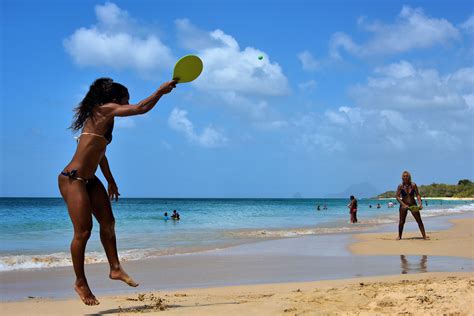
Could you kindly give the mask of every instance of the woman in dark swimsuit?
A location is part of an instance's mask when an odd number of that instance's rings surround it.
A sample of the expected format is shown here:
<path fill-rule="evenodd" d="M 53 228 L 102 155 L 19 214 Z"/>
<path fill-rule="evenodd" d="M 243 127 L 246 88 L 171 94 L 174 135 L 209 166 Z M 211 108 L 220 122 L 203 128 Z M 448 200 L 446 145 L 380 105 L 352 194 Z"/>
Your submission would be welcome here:
<path fill-rule="evenodd" d="M 88 305 L 95 305 L 100 304 L 90 289 L 84 271 L 84 259 L 86 244 L 90 236 L 92 228 L 92 215 L 95 216 L 100 226 L 100 238 L 110 266 L 109 278 L 123 281 L 129 285 L 134 287 L 138 286 L 121 267 L 117 253 L 116 240 L 114 226 L 115 222 L 110 203 L 110 199 L 118 199 L 119 194 L 117 186 L 109 168 L 108 161 L 105 154 L 107 145 L 111 142 L 114 120 L 116 116 L 130 116 L 143 114 L 151 110 L 162 96 L 172 91 L 175 86 L 176 82 L 172 81 L 165 83 L 155 92 L 147 98 L 134 105 L 129 105 L 129 94 L 127 88 L 107 78 L 100 78 L 95 81 L 82 101 L 76 109 L 76 113 L 71 128 L 74 131 L 82 130 L 75 153 L 71 161 L 58 176 L 58 183 L 61 194 L 67 205 L 69 214 L 74 227 L 74 236 L 71 243 L 71 253 L 76 279 L 74 288 L 84 303 Z M 99 166 L 108 183 L 108 191 L 101 182 L 95 175 L 96 170 Z"/>
<path fill-rule="evenodd" d="M 423 207 L 421 197 L 416 184 L 411 181 L 411 174 L 407 171 L 402 172 L 402 184 L 399 185 L 397 189 L 396 197 L 400 205 L 399 212 L 400 216 L 399 223 L 399 234 L 397 240 L 401 240 L 404 226 L 409 209 L 418 224 L 420 231 L 424 239 L 428 239 L 425 233 L 425 231 L 421 216 L 419 211 L 413 211 L 409 208 L 412 206 L 418 206 L 418 207 L 420 211 Z M 418 205 L 417 204 L 415 198 L 418 200 Z"/>
<path fill-rule="evenodd" d="M 350 210 L 350 222 L 353 223 L 357 223 L 357 214 L 358 202 L 354 196 L 350 196 L 350 201 L 351 201 L 348 206 L 348 207 Z"/>

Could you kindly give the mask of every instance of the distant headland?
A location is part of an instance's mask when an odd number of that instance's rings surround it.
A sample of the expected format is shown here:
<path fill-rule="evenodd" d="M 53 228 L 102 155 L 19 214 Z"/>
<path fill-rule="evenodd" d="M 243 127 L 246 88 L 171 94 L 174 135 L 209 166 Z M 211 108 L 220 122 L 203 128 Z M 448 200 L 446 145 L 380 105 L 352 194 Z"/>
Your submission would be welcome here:
<path fill-rule="evenodd" d="M 457 184 L 449 184 L 435 183 L 428 185 L 420 185 L 418 186 L 420 194 L 424 198 L 443 198 L 464 199 L 462 198 L 470 199 L 474 199 L 474 184 L 471 180 L 463 179 L 459 180 Z M 395 198 L 397 192 L 393 191 L 388 191 L 378 195 L 377 198 Z"/>

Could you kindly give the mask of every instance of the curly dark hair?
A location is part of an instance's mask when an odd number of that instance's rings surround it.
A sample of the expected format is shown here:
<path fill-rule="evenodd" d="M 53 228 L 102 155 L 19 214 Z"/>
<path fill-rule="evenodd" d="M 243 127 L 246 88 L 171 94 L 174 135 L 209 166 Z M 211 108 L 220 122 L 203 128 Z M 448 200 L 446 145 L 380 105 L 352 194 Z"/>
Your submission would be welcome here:
<path fill-rule="evenodd" d="M 82 128 L 86 119 L 93 116 L 93 110 L 96 106 L 100 106 L 107 103 L 116 102 L 124 97 L 128 95 L 128 89 L 124 86 L 115 82 L 109 78 L 99 78 L 93 82 L 84 98 L 74 110 L 75 112 L 74 118 L 70 128 L 75 132 Z"/>

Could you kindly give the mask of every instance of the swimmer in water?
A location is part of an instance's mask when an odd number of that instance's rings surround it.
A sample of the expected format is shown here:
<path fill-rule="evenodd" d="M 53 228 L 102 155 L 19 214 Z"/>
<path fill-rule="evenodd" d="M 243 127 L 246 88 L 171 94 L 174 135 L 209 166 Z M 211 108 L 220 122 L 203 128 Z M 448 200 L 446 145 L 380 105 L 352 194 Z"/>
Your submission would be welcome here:
<path fill-rule="evenodd" d="M 174 209 L 172 216 L 171 214 L 171 219 L 178 221 L 180 220 L 180 214 L 175 210 Z"/>

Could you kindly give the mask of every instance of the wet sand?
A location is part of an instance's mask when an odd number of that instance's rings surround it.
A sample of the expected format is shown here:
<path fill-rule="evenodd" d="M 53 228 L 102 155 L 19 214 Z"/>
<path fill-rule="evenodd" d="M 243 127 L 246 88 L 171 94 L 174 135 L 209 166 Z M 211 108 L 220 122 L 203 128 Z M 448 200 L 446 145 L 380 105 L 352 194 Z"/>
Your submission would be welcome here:
<path fill-rule="evenodd" d="M 474 218 L 466 219 L 453 219 L 449 221 L 455 225 L 449 230 L 432 232 L 428 234 L 430 240 L 423 240 L 419 232 L 410 231 L 403 234 L 403 239 L 399 241 L 396 238 L 397 233 L 382 233 L 364 234 L 354 235 L 359 242 L 355 243 L 350 246 L 350 250 L 354 253 L 360 255 L 393 255 L 402 254 L 406 255 L 415 254 L 419 254 L 439 256 L 452 256 L 469 258 L 474 259 Z"/>

